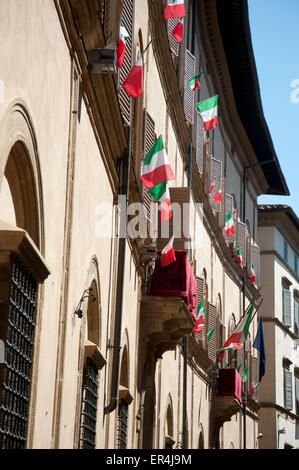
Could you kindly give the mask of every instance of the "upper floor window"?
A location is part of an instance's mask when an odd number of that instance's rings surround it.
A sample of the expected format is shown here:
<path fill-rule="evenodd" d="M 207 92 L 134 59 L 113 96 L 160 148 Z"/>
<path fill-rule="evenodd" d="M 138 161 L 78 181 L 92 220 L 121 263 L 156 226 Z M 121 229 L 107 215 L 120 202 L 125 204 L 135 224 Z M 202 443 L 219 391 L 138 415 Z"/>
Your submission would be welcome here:
<path fill-rule="evenodd" d="M 298 276 L 298 258 L 296 254 L 294 254 L 294 270 L 296 275 Z"/>
<path fill-rule="evenodd" d="M 298 291 L 294 291 L 294 332 L 297 337 L 299 337 L 299 295 Z"/>
<path fill-rule="evenodd" d="M 286 240 L 284 238 L 283 251 L 283 257 L 286 262 L 288 261 L 288 245 Z"/>
<path fill-rule="evenodd" d="M 291 296 L 290 285 L 289 281 L 285 278 L 283 278 L 282 281 L 282 311 L 283 321 L 286 326 L 291 327 L 292 323 L 291 316 Z"/>

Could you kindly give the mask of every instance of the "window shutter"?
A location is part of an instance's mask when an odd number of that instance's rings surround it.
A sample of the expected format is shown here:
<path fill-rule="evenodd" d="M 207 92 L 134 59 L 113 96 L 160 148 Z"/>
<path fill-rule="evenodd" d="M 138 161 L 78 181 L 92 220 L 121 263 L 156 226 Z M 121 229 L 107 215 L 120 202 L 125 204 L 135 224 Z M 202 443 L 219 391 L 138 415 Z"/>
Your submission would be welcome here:
<path fill-rule="evenodd" d="M 194 136 L 193 140 L 195 143 L 195 159 L 198 170 L 200 174 L 203 174 L 203 168 L 204 164 L 203 162 L 204 158 L 203 153 L 204 138 L 204 134 L 205 130 L 204 129 L 203 120 L 200 113 L 197 110 L 195 114 L 196 116 L 196 126 L 194 126 Z"/>
<path fill-rule="evenodd" d="M 104 21 L 105 19 L 104 26 L 104 32 L 106 43 L 107 44 L 111 43 L 115 39 L 114 36 L 114 29 L 113 25 L 114 21 L 114 16 L 115 2 L 112 0 L 106 0 L 104 10 L 105 10 Z"/>
<path fill-rule="evenodd" d="M 177 42 L 172 33 L 173 30 L 180 20 L 179 18 L 173 18 L 175 19 L 166 20 L 167 26 L 167 31 L 170 49 L 172 54 L 173 54 L 176 56 L 178 56 L 179 52 L 180 43 Z"/>
<path fill-rule="evenodd" d="M 185 54 L 185 69 L 184 92 L 184 105 L 185 117 L 187 121 L 191 124 L 193 124 L 194 116 L 194 93 L 191 88 L 188 82 L 191 79 L 195 76 L 195 67 L 196 59 L 191 53 L 191 52 L 186 49 Z"/>
<path fill-rule="evenodd" d="M 294 305 L 294 332 L 297 337 L 299 336 L 299 304 L 297 300 L 295 298 Z"/>
<path fill-rule="evenodd" d="M 207 343 L 208 351 L 208 356 L 211 360 L 215 362 L 216 361 L 217 337 L 216 331 L 212 334 L 210 341 Z M 215 326 L 215 329 L 216 330 L 216 306 L 210 303 L 209 302 L 208 308 L 209 312 L 208 313 L 208 320 L 207 335 Z"/>
<path fill-rule="evenodd" d="M 292 372 L 284 369 L 284 388 L 285 408 L 289 410 L 290 410 L 293 408 L 292 401 L 293 400 L 292 393 Z"/>
<path fill-rule="evenodd" d="M 299 415 L 299 380 L 296 376 L 295 381 L 295 391 L 296 407 L 296 415 Z"/>
<path fill-rule="evenodd" d="M 258 361 L 256 357 L 252 356 L 251 357 L 250 359 L 251 363 L 251 368 L 250 366 L 251 374 L 251 383 L 254 387 L 255 386 L 258 380 Z"/>
<path fill-rule="evenodd" d="M 213 211 L 218 212 L 222 211 L 221 210 L 221 206 L 222 204 L 217 203 L 214 199 L 214 198 L 218 191 L 222 190 L 222 162 L 211 157 L 210 162 L 210 178 L 209 199 L 210 205 Z M 210 191 L 211 185 L 215 185 L 212 191 Z"/>
<path fill-rule="evenodd" d="M 260 282 L 260 250 L 259 246 L 253 245 L 252 244 L 250 248 L 251 252 L 251 256 L 250 254 L 251 262 L 254 266 L 256 275 L 256 284 L 259 284 Z"/>
<path fill-rule="evenodd" d="M 133 22 L 134 4 L 134 0 L 123 0 L 123 8 L 121 16 L 120 25 L 125 27 L 129 35 L 128 39 L 126 43 L 126 52 L 124 61 L 122 66 L 119 70 L 119 89 L 118 94 L 121 112 L 126 123 L 128 126 L 130 123 L 130 97 L 124 89 L 122 85 L 131 70 L 132 66 L 133 48 Z"/>
<path fill-rule="evenodd" d="M 205 179 L 204 182 L 204 187 L 206 192 L 209 192 L 210 188 L 209 189 L 210 175 L 210 139 L 206 139 L 208 140 L 204 141 L 203 148 L 203 174 Z"/>
<path fill-rule="evenodd" d="M 246 224 L 242 222 L 238 221 L 236 225 L 236 229 L 237 245 L 241 246 L 240 247 L 241 252 L 243 261 L 243 266 L 246 266 L 246 240 Z"/>
<path fill-rule="evenodd" d="M 289 290 L 283 289 L 283 320 L 285 325 L 287 326 L 291 326 L 292 322 L 291 321 L 291 293 Z"/>
<path fill-rule="evenodd" d="M 159 222 L 158 229 L 157 250 L 163 249 L 173 235 L 175 236 L 173 246 L 175 250 L 186 250 L 191 248 L 189 235 L 190 233 L 190 187 L 184 187 L 174 188 L 170 187 L 169 189 L 172 212 L 173 214 L 171 219 L 169 221 L 169 225 L 166 221 L 161 225 Z M 167 229 L 169 230 L 167 234 Z"/>

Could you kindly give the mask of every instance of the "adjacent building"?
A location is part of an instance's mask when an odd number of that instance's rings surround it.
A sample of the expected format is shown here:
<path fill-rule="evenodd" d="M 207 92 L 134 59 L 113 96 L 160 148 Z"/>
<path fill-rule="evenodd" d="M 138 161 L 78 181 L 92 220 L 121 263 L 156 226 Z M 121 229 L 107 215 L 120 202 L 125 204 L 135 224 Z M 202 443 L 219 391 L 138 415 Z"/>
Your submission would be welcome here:
<path fill-rule="evenodd" d="M 2 360 L 0 367 L 0 447 L 5 448 L 61 449 L 146 448 L 258 448 L 259 392 L 250 393 L 258 378 L 258 353 L 251 345 L 256 335 L 258 314 L 253 317 L 245 350 L 226 351 L 220 364 L 218 352 L 254 299 L 257 309 L 262 301 L 259 246 L 257 197 L 262 194 L 288 195 L 288 191 L 263 114 L 249 29 L 247 1 L 241 0 L 185 0 L 184 35 L 180 43 L 171 34 L 179 19 L 164 21 L 164 0 L 9 0 L 0 0 L 0 73 L 3 95 L 0 105 L 0 329 Z M 173 214 L 167 234 L 157 216 L 157 204 L 149 195 L 140 178 L 141 161 L 161 134 L 175 178 L 168 183 Z M 142 53 L 143 94 L 132 100 L 121 85 Z M 217 95 L 219 124 L 214 130 L 206 131 L 196 103 Z M 125 61 L 120 69 L 115 66 L 114 52 L 122 25 L 127 32 Z M 176 262 L 162 270 L 159 253 L 173 234 Z M 205 311 L 204 329 L 194 334 L 196 311 L 203 300 Z M 200 89 L 192 91 L 188 82 L 201 71 Z M 102 56 L 95 69 L 90 62 L 90 50 Z M 228 237 L 224 223 L 230 215 L 235 231 Z M 293 354 L 288 367 L 279 365 L 295 376 Z M 296 333 L 282 330 L 292 345 Z M 250 371 L 242 390 L 244 367 Z M 238 247 L 242 254 L 242 266 L 237 262 Z M 254 265 L 255 279 L 249 276 Z M 221 192 L 221 203 L 214 199 Z M 145 210 L 138 214 L 141 203 Z"/>
<path fill-rule="evenodd" d="M 290 206 L 284 205 L 261 205 L 258 209 L 258 223 L 259 241 L 261 252 L 261 283 L 263 300 L 262 313 L 264 337 L 266 353 L 266 373 L 260 384 L 259 398 L 261 403 L 259 429 L 263 436 L 260 442 L 260 448 L 277 448 L 282 449 L 299 447 L 299 282 L 298 264 L 299 248 L 299 231 L 298 218 Z"/>

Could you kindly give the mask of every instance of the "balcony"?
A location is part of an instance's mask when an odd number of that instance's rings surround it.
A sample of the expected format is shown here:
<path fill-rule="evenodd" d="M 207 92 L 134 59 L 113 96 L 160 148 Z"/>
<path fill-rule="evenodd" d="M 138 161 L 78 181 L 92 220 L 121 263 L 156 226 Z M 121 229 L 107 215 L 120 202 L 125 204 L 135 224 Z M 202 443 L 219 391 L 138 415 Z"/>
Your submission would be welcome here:
<path fill-rule="evenodd" d="M 231 417 L 241 410 L 242 398 L 242 381 L 241 377 L 235 368 L 224 368 L 216 371 L 217 372 L 216 391 L 214 398 L 214 404 L 213 408 L 214 418 L 214 423 L 219 427 L 225 422 L 231 420 Z"/>
<path fill-rule="evenodd" d="M 150 354 L 153 359 L 161 358 L 164 352 L 175 349 L 176 346 L 184 336 L 191 335 L 194 327 L 194 319 L 193 315 L 196 310 L 197 302 L 197 282 L 191 268 L 188 257 L 187 252 L 182 250 L 175 251 L 176 261 L 168 266 L 161 267 L 159 258 L 156 262 L 148 294 L 143 296 L 141 300 L 141 348 L 143 359 L 145 362 Z"/>

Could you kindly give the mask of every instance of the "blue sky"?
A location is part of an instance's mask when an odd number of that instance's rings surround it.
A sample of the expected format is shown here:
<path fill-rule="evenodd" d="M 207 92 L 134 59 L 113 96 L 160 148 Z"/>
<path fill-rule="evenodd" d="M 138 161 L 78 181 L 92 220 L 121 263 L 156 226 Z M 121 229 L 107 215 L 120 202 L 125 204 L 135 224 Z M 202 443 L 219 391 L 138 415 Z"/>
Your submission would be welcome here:
<path fill-rule="evenodd" d="M 248 0 L 249 14 L 252 40 L 264 113 L 278 158 L 290 192 L 290 196 L 262 196 L 257 200 L 261 204 L 267 203 L 276 204 L 289 204 L 299 217 L 299 52 L 299 0 Z"/>

